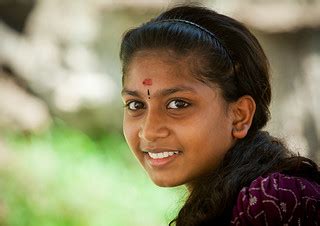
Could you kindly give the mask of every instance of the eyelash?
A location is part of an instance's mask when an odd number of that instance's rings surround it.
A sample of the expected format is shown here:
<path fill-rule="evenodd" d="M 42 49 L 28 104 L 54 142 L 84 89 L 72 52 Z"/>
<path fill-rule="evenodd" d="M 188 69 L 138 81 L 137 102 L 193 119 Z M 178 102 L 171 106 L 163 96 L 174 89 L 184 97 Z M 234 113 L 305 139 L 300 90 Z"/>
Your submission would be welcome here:
<path fill-rule="evenodd" d="M 190 106 L 190 103 L 181 99 L 173 99 L 169 101 L 166 106 L 167 109 L 180 109 L 186 108 Z M 130 111 L 137 111 L 145 108 L 145 104 L 143 102 L 135 100 L 134 100 L 127 102 L 124 107 L 126 108 Z M 179 107 L 172 107 L 170 108 L 169 105 L 174 102 L 179 102 L 183 104 L 183 106 Z M 134 109 L 131 109 L 130 106 L 132 104 L 141 104 L 140 107 L 142 104 L 142 107 Z"/>
<path fill-rule="evenodd" d="M 124 107 L 131 111 L 137 111 L 141 109 L 145 108 L 145 104 L 144 103 L 140 101 L 133 100 L 128 102 L 127 102 Z M 142 104 L 143 107 L 138 109 L 130 109 L 130 105 L 133 103 L 138 104 Z"/>
<path fill-rule="evenodd" d="M 166 106 L 167 109 L 179 109 L 186 108 L 190 106 L 190 103 L 181 99 L 172 99 L 174 100 L 170 100 Z M 184 106 L 175 108 L 169 108 L 169 105 L 174 102 L 178 102 L 183 103 Z"/>

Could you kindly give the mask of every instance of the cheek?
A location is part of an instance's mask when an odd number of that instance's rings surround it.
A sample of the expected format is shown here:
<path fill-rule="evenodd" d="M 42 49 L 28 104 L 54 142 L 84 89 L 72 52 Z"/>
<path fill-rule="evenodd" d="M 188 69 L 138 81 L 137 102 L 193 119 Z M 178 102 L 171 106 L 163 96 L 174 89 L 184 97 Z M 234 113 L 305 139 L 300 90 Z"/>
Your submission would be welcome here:
<path fill-rule="evenodd" d="M 128 144 L 130 148 L 131 149 L 133 150 L 138 142 L 138 136 L 139 128 L 128 120 L 125 119 L 127 118 L 124 118 L 123 123 L 123 133 Z"/>
<path fill-rule="evenodd" d="M 232 123 L 230 119 L 226 117 L 223 113 L 215 112 L 209 112 L 199 119 L 200 120 L 195 121 L 192 127 L 193 129 L 192 134 L 189 134 L 189 137 L 193 135 L 193 138 L 189 140 L 197 141 L 190 144 L 190 145 L 195 146 L 201 147 L 206 150 L 211 154 L 210 152 L 214 152 L 213 154 L 217 154 L 224 153 L 230 146 L 232 142 L 232 138 L 231 134 L 232 128 Z M 185 130 L 186 132 L 189 130 Z"/>

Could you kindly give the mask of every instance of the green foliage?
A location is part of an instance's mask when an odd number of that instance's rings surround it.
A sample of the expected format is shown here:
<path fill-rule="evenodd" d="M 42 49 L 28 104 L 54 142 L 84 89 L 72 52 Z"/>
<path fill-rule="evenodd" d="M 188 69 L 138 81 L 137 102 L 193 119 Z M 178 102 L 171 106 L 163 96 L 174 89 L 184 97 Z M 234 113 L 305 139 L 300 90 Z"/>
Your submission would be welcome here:
<path fill-rule="evenodd" d="M 58 125 L 43 135 L 8 135 L 7 140 L 10 145 L 11 151 L 5 161 L 0 167 L 0 225 L 7 226 L 105 226 L 166 225 L 175 215 L 179 207 L 179 193 L 183 192 L 183 188 L 175 189 L 159 188 L 153 185 L 130 152 L 122 136 L 118 134 L 107 134 L 100 139 L 94 140 L 85 134 L 62 125 Z"/>

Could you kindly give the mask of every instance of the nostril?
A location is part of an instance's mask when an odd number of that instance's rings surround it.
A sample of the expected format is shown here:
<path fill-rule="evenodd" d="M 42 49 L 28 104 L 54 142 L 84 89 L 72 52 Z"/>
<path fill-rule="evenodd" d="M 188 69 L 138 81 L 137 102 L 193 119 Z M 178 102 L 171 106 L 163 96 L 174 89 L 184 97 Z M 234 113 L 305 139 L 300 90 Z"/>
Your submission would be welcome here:
<path fill-rule="evenodd" d="M 147 142 L 153 142 L 156 138 L 157 137 L 155 133 L 154 135 L 154 131 L 150 131 L 148 128 L 148 130 L 142 129 L 138 132 L 140 133 L 138 134 L 140 139 L 142 139 Z"/>
<path fill-rule="evenodd" d="M 143 140 L 147 142 L 153 142 L 160 138 L 165 138 L 169 136 L 170 132 L 169 128 L 166 125 L 162 124 L 154 125 L 146 127 L 141 127 L 141 128 L 138 133 L 138 137 Z"/>

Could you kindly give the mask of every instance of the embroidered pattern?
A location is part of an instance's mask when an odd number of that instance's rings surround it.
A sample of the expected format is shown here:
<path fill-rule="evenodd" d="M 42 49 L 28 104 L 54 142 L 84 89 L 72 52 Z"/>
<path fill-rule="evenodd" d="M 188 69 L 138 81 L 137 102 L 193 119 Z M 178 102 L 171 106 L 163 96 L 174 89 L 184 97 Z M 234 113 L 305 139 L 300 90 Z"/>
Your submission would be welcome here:
<path fill-rule="evenodd" d="M 280 206 L 282 211 L 285 212 L 286 212 L 286 203 L 282 202 L 281 201 Z"/>
<path fill-rule="evenodd" d="M 274 173 L 267 176 L 258 178 L 252 182 L 250 186 L 242 189 L 239 194 L 236 205 L 234 206 L 232 218 L 230 225 L 302 225 L 320 225 L 320 185 L 316 183 L 303 178 L 289 176 L 278 173 Z"/>
<path fill-rule="evenodd" d="M 249 200 L 250 206 L 252 206 L 256 204 L 257 202 L 257 198 L 254 196 L 249 195 L 251 196 Z"/>

